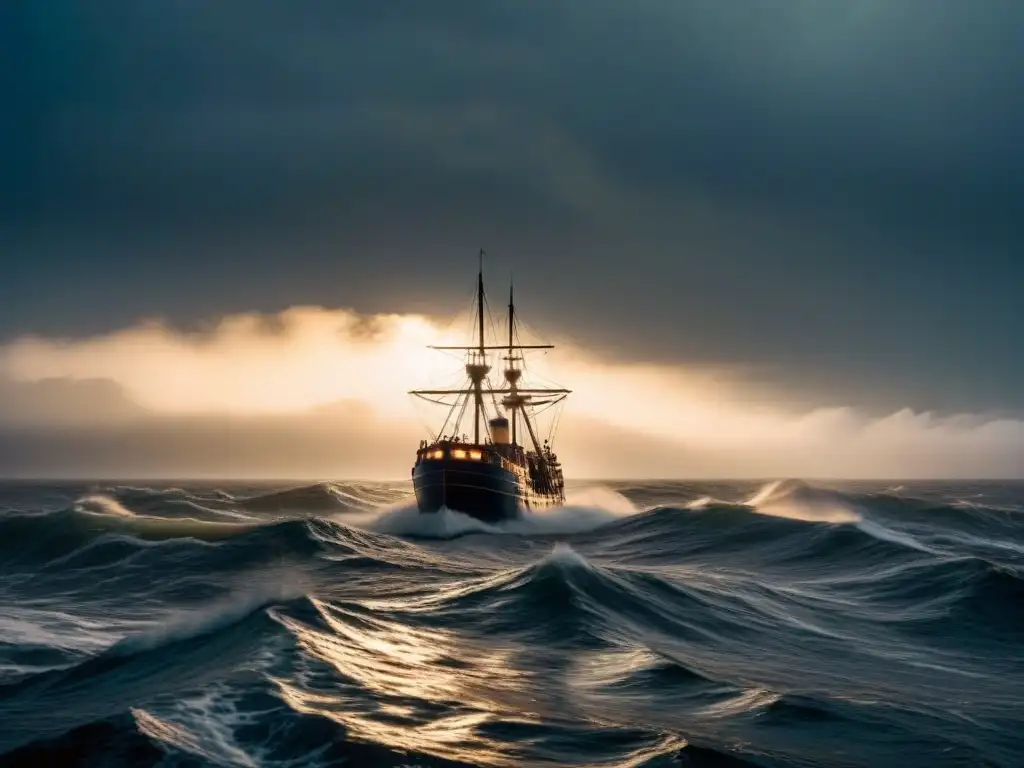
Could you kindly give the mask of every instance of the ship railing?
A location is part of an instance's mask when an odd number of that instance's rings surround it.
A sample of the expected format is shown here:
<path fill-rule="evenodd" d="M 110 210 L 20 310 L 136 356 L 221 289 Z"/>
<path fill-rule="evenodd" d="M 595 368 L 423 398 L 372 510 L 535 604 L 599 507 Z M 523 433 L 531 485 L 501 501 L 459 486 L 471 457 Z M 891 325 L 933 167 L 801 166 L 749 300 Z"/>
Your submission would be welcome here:
<path fill-rule="evenodd" d="M 453 443 L 442 446 L 437 444 L 432 445 L 424 449 L 419 450 L 417 454 L 418 460 L 440 460 L 446 458 L 469 461 L 480 461 L 494 463 L 511 472 L 515 472 L 519 466 L 500 454 L 491 450 L 487 450 L 485 446 L 471 447 L 471 445 Z"/>

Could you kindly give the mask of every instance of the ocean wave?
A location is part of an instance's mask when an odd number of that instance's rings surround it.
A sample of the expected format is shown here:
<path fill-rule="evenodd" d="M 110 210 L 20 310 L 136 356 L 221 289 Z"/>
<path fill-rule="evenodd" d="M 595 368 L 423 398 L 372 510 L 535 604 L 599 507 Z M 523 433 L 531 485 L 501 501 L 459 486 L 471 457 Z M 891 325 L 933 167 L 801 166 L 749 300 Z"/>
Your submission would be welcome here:
<path fill-rule="evenodd" d="M 0 687 L 0 716 L 9 722 L 16 717 L 20 727 L 0 734 L 0 754 L 39 739 L 49 738 L 105 717 L 116 717 L 138 701 L 193 689 L 220 678 L 227 669 L 248 667 L 250 659 L 257 655 L 276 626 L 261 609 L 293 598 L 299 592 L 276 585 L 239 593 L 215 604 L 163 617 L 152 629 L 123 638 L 102 652 L 68 668 L 46 671 Z"/>
<path fill-rule="evenodd" d="M 405 485 L 321 483 L 279 488 L 260 485 L 149 487 L 119 485 L 48 488 L 35 506 L 24 488 L 5 501 L 0 524 L 0 764 L 58 764 L 76 749 L 114 765 L 185 764 L 448 766 L 487 765 L 694 765 L 799 766 L 1012 765 L 1023 747 L 1014 718 L 1024 705 L 1024 666 L 1015 650 L 1024 638 L 1024 529 L 1014 508 L 1015 488 L 830 485 L 789 480 L 753 484 L 633 483 L 579 488 L 564 506 L 491 527 L 453 511 L 419 515 Z"/>

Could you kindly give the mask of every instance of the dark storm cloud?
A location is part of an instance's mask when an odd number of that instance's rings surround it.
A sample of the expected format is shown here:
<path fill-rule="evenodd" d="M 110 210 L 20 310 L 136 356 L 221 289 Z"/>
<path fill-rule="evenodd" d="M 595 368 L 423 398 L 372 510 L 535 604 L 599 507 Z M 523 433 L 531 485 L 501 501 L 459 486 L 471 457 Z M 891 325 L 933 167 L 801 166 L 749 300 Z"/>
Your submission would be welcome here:
<path fill-rule="evenodd" d="M 540 319 L 618 355 L 750 364 L 784 399 L 949 408 L 1022 408 L 1020 336 L 1024 201 L 1024 111 L 1017 47 L 1024 11 L 1019 3 L 751 1 L 331 3 L 11 3 L 0 35 L 10 108 L 1 155 L 7 170 L 0 185 L 0 242 L 14 263 L 0 329 L 79 334 L 160 313 L 177 319 L 298 303 L 351 304 L 362 310 L 446 309 L 457 299 L 476 246 L 483 244 L 512 264 Z"/>

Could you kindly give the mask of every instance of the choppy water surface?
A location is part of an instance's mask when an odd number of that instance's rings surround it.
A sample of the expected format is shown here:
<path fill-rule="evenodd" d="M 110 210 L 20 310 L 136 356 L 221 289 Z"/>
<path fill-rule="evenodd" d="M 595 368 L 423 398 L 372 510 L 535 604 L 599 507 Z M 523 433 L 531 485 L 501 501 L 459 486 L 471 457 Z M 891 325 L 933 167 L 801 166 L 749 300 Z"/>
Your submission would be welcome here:
<path fill-rule="evenodd" d="M 1024 766 L 1024 484 L 985 483 L 828 486 L 787 481 L 764 484 L 638 484 L 575 488 L 565 508 L 492 529 L 452 512 L 423 518 L 410 505 L 408 485 L 326 484 L 301 487 L 0 485 L 0 765 L 475 766 Z"/>

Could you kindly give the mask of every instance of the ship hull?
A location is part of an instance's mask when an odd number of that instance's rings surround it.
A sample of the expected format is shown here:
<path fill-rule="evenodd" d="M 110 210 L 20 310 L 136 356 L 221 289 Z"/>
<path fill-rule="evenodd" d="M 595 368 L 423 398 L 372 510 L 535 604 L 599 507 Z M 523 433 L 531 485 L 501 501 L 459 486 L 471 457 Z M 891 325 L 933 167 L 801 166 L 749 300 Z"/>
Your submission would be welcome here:
<path fill-rule="evenodd" d="M 412 477 L 418 509 L 421 513 L 432 514 L 446 509 L 462 513 L 487 523 L 496 523 L 518 517 L 523 509 L 550 507 L 560 502 L 562 498 L 552 495 L 531 493 L 520 474 L 504 466 L 487 462 L 470 462 L 438 459 L 420 461 L 413 469 Z"/>

